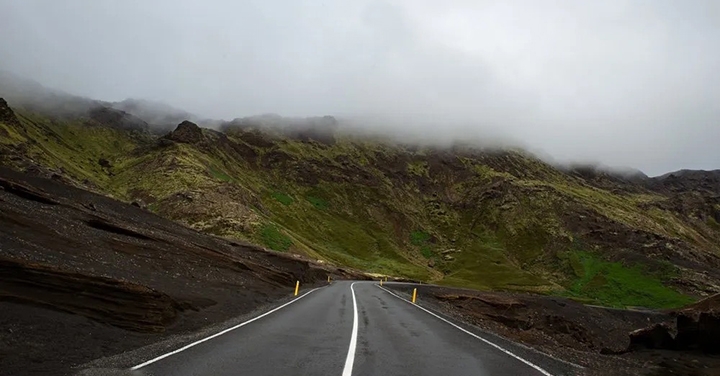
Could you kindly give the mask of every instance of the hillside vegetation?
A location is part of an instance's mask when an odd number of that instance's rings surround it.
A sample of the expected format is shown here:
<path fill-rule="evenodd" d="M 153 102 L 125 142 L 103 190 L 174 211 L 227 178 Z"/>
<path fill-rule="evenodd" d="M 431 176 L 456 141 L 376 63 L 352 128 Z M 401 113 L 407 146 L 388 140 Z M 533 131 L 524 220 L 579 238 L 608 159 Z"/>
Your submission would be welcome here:
<path fill-rule="evenodd" d="M 217 132 L 185 121 L 173 131 L 160 137 L 150 133 L 141 118 L 110 108 L 60 118 L 19 107 L 12 109 L 0 102 L 0 163 L 36 174 L 44 175 L 142 206 L 160 215 L 216 235 L 247 240 L 281 252 L 289 252 L 373 272 L 462 287 L 540 292 L 566 295 L 584 301 L 613 306 L 671 307 L 686 304 L 696 297 L 720 291 L 720 180 L 712 172 L 690 177 L 687 173 L 652 179 L 642 176 L 622 176 L 589 168 L 558 169 L 520 150 L 490 150 L 458 145 L 450 148 L 410 146 L 344 134 L 332 117 L 312 119 L 311 126 L 285 128 L 246 118 L 227 123 Z"/>

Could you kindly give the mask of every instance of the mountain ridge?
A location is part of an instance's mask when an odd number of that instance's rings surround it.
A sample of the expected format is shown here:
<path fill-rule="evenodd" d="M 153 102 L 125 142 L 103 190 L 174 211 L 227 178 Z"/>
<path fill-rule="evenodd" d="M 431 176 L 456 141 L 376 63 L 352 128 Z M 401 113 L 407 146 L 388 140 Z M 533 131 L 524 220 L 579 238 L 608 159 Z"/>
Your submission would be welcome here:
<path fill-rule="evenodd" d="M 305 124 L 306 128 L 266 127 L 248 120 L 228 122 L 215 131 L 188 121 L 161 137 L 142 127 L 125 127 L 121 121 L 137 117 L 116 109 L 105 110 L 115 117 L 92 117 L 91 112 L 66 120 L 17 108 L 17 125 L 3 121 L 0 130 L 11 135 L 0 144 L 0 162 L 16 169 L 49 176 L 129 202 L 136 202 L 159 214 L 205 232 L 247 240 L 279 251 L 297 253 L 338 265 L 346 265 L 373 272 L 410 277 L 450 285 L 488 289 L 506 289 L 560 294 L 608 305 L 675 306 L 720 290 L 718 286 L 720 202 L 713 184 L 698 192 L 705 180 L 691 180 L 671 191 L 663 179 L 636 174 L 617 174 L 590 166 L 559 169 L 523 151 L 457 146 L 448 148 L 406 145 L 338 132 L 336 119 L 324 116 L 290 124 Z"/>

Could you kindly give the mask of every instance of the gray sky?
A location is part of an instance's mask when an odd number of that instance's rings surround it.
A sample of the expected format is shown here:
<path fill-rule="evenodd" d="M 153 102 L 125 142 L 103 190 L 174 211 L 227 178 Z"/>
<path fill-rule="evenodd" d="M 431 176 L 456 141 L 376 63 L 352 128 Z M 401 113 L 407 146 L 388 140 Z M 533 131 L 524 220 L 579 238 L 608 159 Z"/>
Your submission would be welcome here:
<path fill-rule="evenodd" d="M 499 0 L 313 1 L 283 0 L 238 1 L 0 0 L 0 67 L 34 79 L 48 86 L 97 99 L 120 100 L 129 97 L 159 100 L 200 115 L 225 119 L 270 112 L 286 115 L 358 115 L 391 120 L 374 123 L 375 128 L 384 124 L 392 131 L 416 133 L 431 138 L 511 138 L 562 161 L 597 161 L 609 165 L 637 167 L 651 175 L 682 168 L 720 169 L 720 0 L 611 0 L 607 1 L 557 0 Z"/>

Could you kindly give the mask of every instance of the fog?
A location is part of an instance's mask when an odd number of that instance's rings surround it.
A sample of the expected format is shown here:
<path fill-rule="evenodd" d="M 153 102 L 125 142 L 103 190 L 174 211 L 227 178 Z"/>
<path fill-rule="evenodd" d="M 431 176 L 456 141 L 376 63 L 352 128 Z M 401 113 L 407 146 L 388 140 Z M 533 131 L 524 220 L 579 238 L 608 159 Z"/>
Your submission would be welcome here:
<path fill-rule="evenodd" d="M 510 140 L 560 161 L 591 161 L 613 166 L 633 166 L 652 176 L 681 168 L 720 169 L 720 57 L 720 2 L 714 0 L 504 1 L 364 1 L 222 1 L 0 0 L 0 67 L 52 87 L 95 99 L 117 102 L 130 97 L 162 102 L 203 117 L 228 119 L 266 113 L 299 116 L 332 115 L 396 135 L 409 135 L 430 140 Z"/>

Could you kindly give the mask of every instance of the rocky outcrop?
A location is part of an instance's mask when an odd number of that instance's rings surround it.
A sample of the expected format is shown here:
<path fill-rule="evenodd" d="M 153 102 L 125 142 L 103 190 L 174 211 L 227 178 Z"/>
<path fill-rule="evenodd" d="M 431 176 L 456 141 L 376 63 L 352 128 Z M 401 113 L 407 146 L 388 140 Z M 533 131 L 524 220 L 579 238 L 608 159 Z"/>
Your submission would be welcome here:
<path fill-rule="evenodd" d="M 633 331 L 629 334 L 630 340 L 630 350 L 641 348 L 656 349 L 665 349 L 674 348 L 675 338 L 677 331 L 670 323 L 659 323 L 646 328 L 643 328 Z"/>
<path fill-rule="evenodd" d="M 192 122 L 186 120 L 179 124 L 175 130 L 163 137 L 165 139 L 170 140 L 181 143 L 192 144 L 196 144 L 201 143 L 204 139 L 203 133 L 201 128 L 196 124 Z"/>
<path fill-rule="evenodd" d="M 645 328 L 636 330 L 630 333 L 630 350 L 636 350 L 644 348 L 655 349 L 663 349 L 681 351 L 700 351 L 708 353 L 720 353 L 720 293 L 676 312 L 674 321 L 658 324 Z"/>
<path fill-rule="evenodd" d="M 6 101 L 2 98 L 0 98 L 0 122 L 10 125 L 21 125 L 15 114 Z"/>

